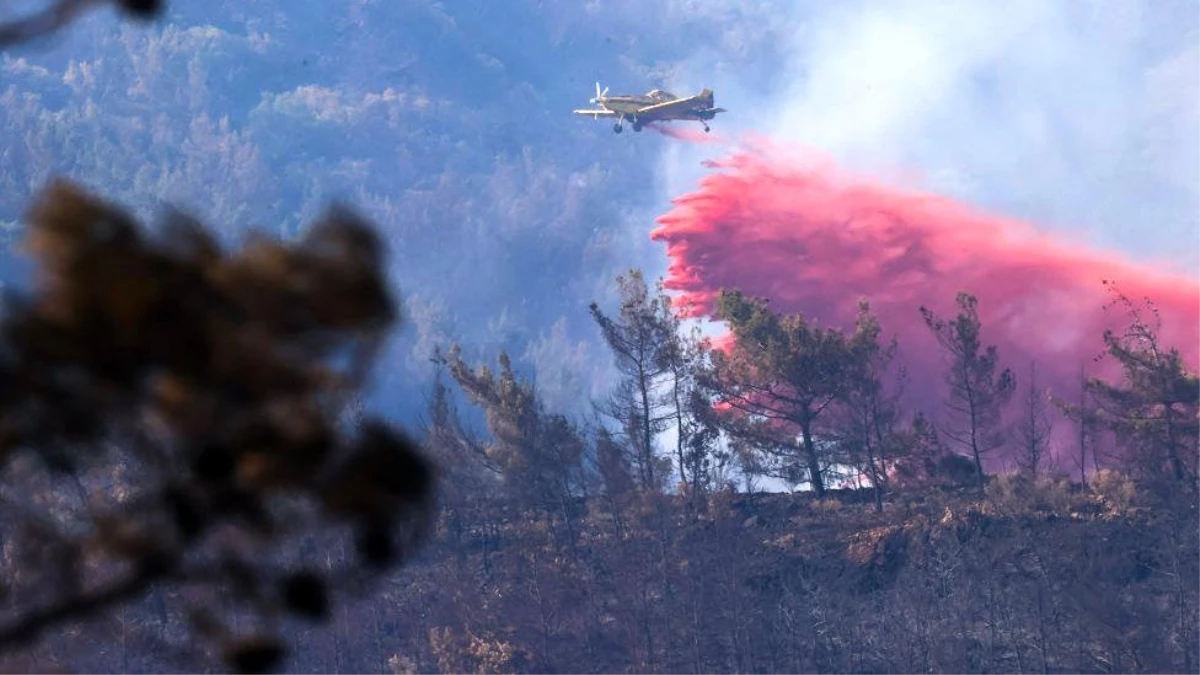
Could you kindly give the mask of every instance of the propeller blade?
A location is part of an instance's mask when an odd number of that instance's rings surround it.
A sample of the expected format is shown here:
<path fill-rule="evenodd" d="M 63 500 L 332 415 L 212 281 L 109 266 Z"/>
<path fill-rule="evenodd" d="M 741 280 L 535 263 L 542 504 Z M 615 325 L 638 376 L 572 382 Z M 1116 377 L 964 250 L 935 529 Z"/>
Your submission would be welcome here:
<path fill-rule="evenodd" d="M 590 102 L 595 103 L 600 103 L 608 93 L 609 89 L 606 85 L 601 91 L 601 86 L 598 80 L 595 84 L 596 90 L 596 97 L 590 99 Z"/>

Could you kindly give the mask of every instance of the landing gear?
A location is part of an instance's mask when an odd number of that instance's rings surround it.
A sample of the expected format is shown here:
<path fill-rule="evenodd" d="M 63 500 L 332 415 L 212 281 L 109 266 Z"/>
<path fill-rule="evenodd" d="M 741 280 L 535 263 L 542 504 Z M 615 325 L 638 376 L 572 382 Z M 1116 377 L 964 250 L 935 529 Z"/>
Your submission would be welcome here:
<path fill-rule="evenodd" d="M 710 128 L 709 125 L 705 124 L 703 125 L 703 129 L 705 133 L 709 133 L 710 132 Z"/>
<path fill-rule="evenodd" d="M 617 123 L 613 125 L 613 131 L 618 134 L 622 132 L 622 125 L 619 123 Z"/>
<path fill-rule="evenodd" d="M 632 124 L 632 128 L 634 132 L 641 132 L 643 128 L 643 125 L 639 122 L 635 122 Z"/>

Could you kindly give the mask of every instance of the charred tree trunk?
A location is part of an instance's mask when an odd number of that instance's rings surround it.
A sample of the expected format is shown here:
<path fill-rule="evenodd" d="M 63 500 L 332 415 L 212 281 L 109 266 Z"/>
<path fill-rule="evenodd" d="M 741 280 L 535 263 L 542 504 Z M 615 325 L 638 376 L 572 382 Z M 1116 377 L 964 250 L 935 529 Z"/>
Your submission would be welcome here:
<path fill-rule="evenodd" d="M 802 445 L 806 462 L 814 492 L 818 499 L 825 499 L 826 492 L 820 462 L 812 436 L 812 425 L 811 420 L 806 419 L 801 422 Z"/>

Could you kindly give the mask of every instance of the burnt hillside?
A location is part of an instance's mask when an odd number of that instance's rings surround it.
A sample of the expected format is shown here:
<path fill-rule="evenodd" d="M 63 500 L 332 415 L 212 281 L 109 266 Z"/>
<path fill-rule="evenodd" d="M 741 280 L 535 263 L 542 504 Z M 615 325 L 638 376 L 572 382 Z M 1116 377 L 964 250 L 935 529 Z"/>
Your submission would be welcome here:
<path fill-rule="evenodd" d="M 1065 482 L 1005 478 L 989 483 L 986 496 L 934 488 L 876 514 L 866 504 L 783 495 L 716 494 L 697 503 L 670 497 L 637 497 L 620 504 L 600 498 L 566 520 L 468 507 L 446 513 L 434 547 L 398 580 L 386 603 L 398 614 L 415 620 L 381 639 L 416 671 L 462 672 L 1175 672 L 1195 670 L 1197 647 L 1197 525 L 1195 508 L 1172 509 L 1118 474 L 1105 473 L 1086 492 Z M 360 653 L 359 669 L 377 669 L 371 649 Z"/>

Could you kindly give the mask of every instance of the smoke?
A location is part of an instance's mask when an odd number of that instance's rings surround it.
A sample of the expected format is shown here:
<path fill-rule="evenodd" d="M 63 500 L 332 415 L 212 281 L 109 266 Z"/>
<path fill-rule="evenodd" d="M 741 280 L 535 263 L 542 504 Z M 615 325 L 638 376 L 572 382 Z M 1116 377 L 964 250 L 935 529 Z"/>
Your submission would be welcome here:
<path fill-rule="evenodd" d="M 1111 280 L 1131 299 L 1151 298 L 1161 311 L 1161 336 L 1166 345 L 1178 347 L 1193 369 L 1200 355 L 1200 281 L 1162 271 L 1043 232 L 1029 223 L 990 214 L 946 197 L 893 187 L 854 175 L 812 149 L 753 137 L 726 157 L 707 163 L 715 171 L 704 177 L 696 190 L 674 199 L 674 207 L 659 219 L 651 238 L 665 242 L 671 262 L 666 287 L 678 292 L 677 302 L 694 316 L 710 317 L 719 290 L 736 288 L 755 296 L 768 298 L 776 311 L 801 313 L 824 324 L 851 329 L 858 299 L 867 298 L 888 336 L 897 336 L 910 377 L 909 401 L 932 411 L 942 390 L 943 359 L 919 313 L 922 304 L 943 316 L 953 316 L 956 293 L 964 290 L 977 296 L 985 343 L 998 345 L 1002 361 L 1020 377 L 1036 361 L 1041 382 L 1065 397 L 1077 392 L 1079 368 L 1092 362 L 1103 350 L 1103 330 L 1124 325 L 1127 318 L 1103 308 L 1111 298 L 1102 282 Z"/>

